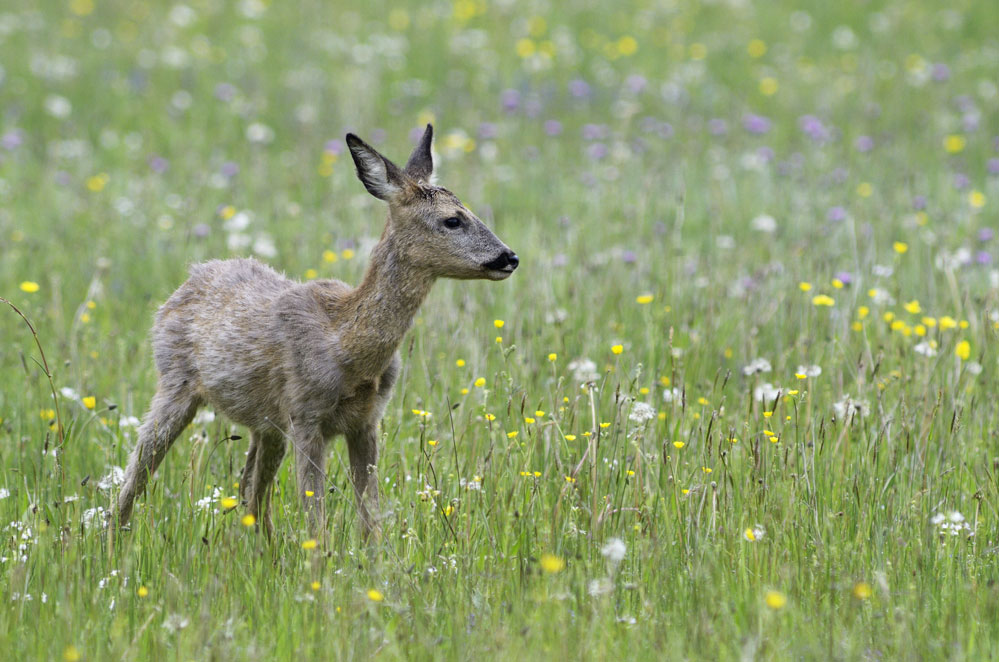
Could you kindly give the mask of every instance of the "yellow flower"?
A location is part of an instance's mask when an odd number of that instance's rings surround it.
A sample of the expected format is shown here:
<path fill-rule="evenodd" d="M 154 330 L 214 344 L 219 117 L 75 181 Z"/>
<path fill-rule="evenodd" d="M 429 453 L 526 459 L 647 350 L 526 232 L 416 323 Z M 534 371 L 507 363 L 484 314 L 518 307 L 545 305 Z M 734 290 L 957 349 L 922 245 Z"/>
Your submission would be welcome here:
<path fill-rule="evenodd" d="M 609 422 L 602 422 L 599 424 L 601 429 L 605 429 L 609 427 L 612 424 Z"/>
<path fill-rule="evenodd" d="M 834 288 L 837 289 L 842 289 L 844 286 L 844 282 L 838 278 L 834 278 L 831 283 Z"/>
<path fill-rule="evenodd" d="M 620 355 L 623 351 L 623 345 L 619 344 L 614 344 L 611 348 L 612 353 L 616 355 Z"/>
<path fill-rule="evenodd" d="M 308 497 L 313 497 L 315 494 L 315 492 L 311 490 L 305 490 L 305 496 Z"/>
<path fill-rule="evenodd" d="M 674 447 L 677 449 L 681 449 L 685 446 L 685 442 L 679 440 L 675 440 L 677 441 L 672 442 Z"/>
<path fill-rule="evenodd" d="M 502 336 L 498 336 L 495 338 L 495 342 L 498 344 L 502 344 L 503 340 L 503 338 Z"/>
<path fill-rule="evenodd" d="M 501 319 L 498 319 L 494 320 L 494 326 L 497 328 L 501 328 L 505 325 L 505 321 Z"/>
<path fill-rule="evenodd" d="M 530 424 L 531 424 L 535 423 L 535 419 L 532 417 L 525 417 L 525 423 Z"/>
<path fill-rule="evenodd" d="M 549 353 L 547 358 L 549 362 L 555 362 L 557 359 L 557 354 L 555 353 Z"/>
<path fill-rule="evenodd" d="M 307 539 L 302 544 L 302 548 L 306 550 L 311 550 L 316 548 L 318 543 L 315 539 Z"/>
<path fill-rule="evenodd" d="M 541 418 L 545 416 L 546 414 L 547 413 L 542 410 L 536 410 L 534 413 L 537 418 Z"/>
<path fill-rule="evenodd" d="M 566 434 L 565 437 L 566 440 L 572 442 L 570 441 L 574 441 L 577 438 L 576 435 L 572 434 Z"/>
<path fill-rule="evenodd" d="M 709 403 L 708 399 L 702 396 L 700 397 L 699 397 L 697 401 L 699 405 L 705 406 L 709 405 Z"/>
<path fill-rule="evenodd" d="M 109 180 L 109 176 L 105 173 L 100 173 L 100 174 L 90 177 L 86 180 L 86 187 L 92 192 L 99 192 L 104 189 Z"/>
<path fill-rule="evenodd" d="M 799 289 L 804 292 L 809 292 L 812 288 L 812 284 L 808 282 L 804 281 L 803 281 L 799 283 Z"/>
<path fill-rule="evenodd" d="M 945 137 L 943 144 L 946 151 L 953 154 L 961 152 L 965 148 L 966 140 L 962 135 L 952 134 Z"/>
<path fill-rule="evenodd" d="M 238 504 L 238 499 L 231 497 L 225 497 L 221 500 L 221 504 L 224 509 L 229 510 L 235 508 Z"/>
<path fill-rule="evenodd" d="M 28 293 L 34 293 L 39 291 L 40 287 L 38 283 L 33 281 L 22 281 L 19 286 L 22 291 Z"/>
<path fill-rule="evenodd" d="M 855 598 L 859 600 L 868 600 L 873 594 L 872 588 L 867 582 L 860 581 L 855 584 L 852 590 L 852 593 Z"/>
<path fill-rule="evenodd" d="M 981 209 L 986 204 L 986 196 L 981 191 L 973 190 L 968 195 L 969 205 L 975 209 Z"/>
<path fill-rule="evenodd" d="M 321 585 L 319 581 L 313 581 L 310 586 L 313 591 L 317 591 L 320 589 Z"/>
<path fill-rule="evenodd" d="M 304 276 L 306 280 L 312 280 L 318 278 L 318 271 L 313 268 L 309 268 L 304 272 Z"/>
<path fill-rule="evenodd" d="M 225 205 L 218 210 L 219 216 L 224 220 L 228 220 L 233 217 L 236 213 L 236 209 L 231 205 Z"/>
<path fill-rule="evenodd" d="M 969 341 L 965 340 L 961 340 L 956 346 L 955 350 L 955 354 L 963 360 L 968 360 L 970 356 L 971 352 L 971 347 Z"/>
<path fill-rule="evenodd" d="M 87 396 L 82 398 L 82 402 L 85 407 L 90 410 L 94 409 L 96 405 L 96 398 L 93 396 Z"/>
<path fill-rule="evenodd" d="M 637 51 L 638 43 L 636 39 L 629 35 L 625 35 L 618 40 L 617 44 L 617 48 L 621 55 L 628 56 L 632 55 Z"/>
<path fill-rule="evenodd" d="M 527 58 L 533 55 L 536 51 L 536 46 L 533 40 L 525 38 L 517 40 L 515 48 L 517 55 L 522 58 Z"/>
<path fill-rule="evenodd" d="M 486 382 L 485 378 L 481 377 L 480 377 L 475 380 L 474 385 L 476 387 L 480 388 L 484 386 L 485 386 Z"/>
<path fill-rule="evenodd" d="M 939 319 L 939 325 L 941 330 L 947 330 L 952 329 L 957 327 L 958 325 L 957 321 L 953 318 L 949 316 L 945 315 Z"/>
<path fill-rule="evenodd" d="M 868 182 L 861 182 L 857 187 L 856 191 L 859 196 L 863 198 L 869 198 L 873 193 L 873 186 Z"/>
<path fill-rule="evenodd" d="M 636 297 L 636 303 L 643 305 L 648 304 L 652 302 L 654 298 L 652 294 L 643 294 Z"/>
<path fill-rule="evenodd" d="M 540 559 L 540 563 L 543 570 L 548 573 L 557 573 L 561 571 L 565 568 L 565 561 L 560 557 L 548 553 L 544 553 Z"/>
<path fill-rule="evenodd" d="M 373 588 L 368 590 L 366 594 L 368 599 L 374 602 L 381 602 L 385 599 L 383 593 L 376 589 Z"/>
<path fill-rule="evenodd" d="M 507 437 L 511 439 L 518 437 L 519 431 L 514 430 L 516 431 L 513 431 L 507 432 Z"/>
<path fill-rule="evenodd" d="M 934 317 L 925 316 L 921 318 L 921 322 L 928 328 L 933 328 L 937 325 L 937 321 Z"/>
<path fill-rule="evenodd" d="M 329 263 L 333 263 L 337 261 L 338 257 L 334 251 L 328 249 L 323 251 L 322 256 L 323 261 Z"/>
<path fill-rule="evenodd" d="M 81 659 L 81 655 L 78 649 L 75 646 L 71 645 L 65 648 L 63 658 L 65 662 L 77 662 Z"/>
<path fill-rule="evenodd" d="M 781 592 L 773 590 L 770 590 L 765 593 L 764 598 L 765 603 L 770 609 L 779 610 L 785 606 L 787 602 L 786 596 Z"/>
<path fill-rule="evenodd" d="M 795 377 L 800 380 L 803 380 L 807 378 L 807 375 L 804 373 L 795 373 Z"/>
<path fill-rule="evenodd" d="M 251 527 L 255 525 L 256 519 L 253 514 L 245 514 L 241 520 L 242 524 L 247 527 Z"/>
<path fill-rule="evenodd" d="M 906 311 L 912 314 L 918 314 L 922 312 L 920 304 L 918 300 L 912 300 L 902 305 Z"/>
<path fill-rule="evenodd" d="M 708 474 L 712 472 L 714 470 L 710 467 L 702 466 L 702 471 L 706 474 Z"/>
<path fill-rule="evenodd" d="M 149 592 L 149 589 L 145 586 L 141 586 L 137 589 L 137 593 L 138 597 L 142 598 L 148 596 Z"/>
<path fill-rule="evenodd" d="M 487 421 L 491 422 L 495 420 L 495 415 L 490 413 L 486 413 L 484 417 Z"/>
<path fill-rule="evenodd" d="M 763 77 L 759 83 L 759 89 L 760 93 L 766 96 L 772 96 L 777 92 L 779 87 L 778 82 L 774 77 Z"/>
<path fill-rule="evenodd" d="M 812 302 L 814 306 L 825 306 L 829 307 L 834 306 L 835 300 L 831 297 L 827 295 L 821 294 L 823 295 L 817 295 L 813 297 Z"/>
<path fill-rule="evenodd" d="M 773 413 L 772 411 L 764 411 L 763 413 L 763 417 L 765 418 L 769 418 L 772 417 Z"/>
<path fill-rule="evenodd" d="M 467 364 L 466 363 L 463 359 L 457 359 L 456 362 L 456 366 L 459 367 L 463 367 Z"/>
<path fill-rule="evenodd" d="M 899 254 L 903 254 L 907 252 L 908 248 L 909 248 L 907 243 L 899 241 L 895 241 L 893 244 L 893 248 L 895 252 Z"/>
<path fill-rule="evenodd" d="M 743 535 L 745 540 L 752 542 L 756 541 L 756 536 L 754 530 L 750 527 L 745 529 Z"/>
<path fill-rule="evenodd" d="M 756 58 L 762 57 L 767 51 L 767 46 L 763 40 L 756 38 L 750 41 L 747 47 L 747 52 L 751 57 Z"/>
<path fill-rule="evenodd" d="M 437 440 L 428 440 L 428 445 L 432 446 L 430 447 L 435 447 L 440 442 Z"/>
<path fill-rule="evenodd" d="M 869 316 L 870 309 L 866 306 L 861 305 L 858 309 L 858 319 L 864 319 Z"/>

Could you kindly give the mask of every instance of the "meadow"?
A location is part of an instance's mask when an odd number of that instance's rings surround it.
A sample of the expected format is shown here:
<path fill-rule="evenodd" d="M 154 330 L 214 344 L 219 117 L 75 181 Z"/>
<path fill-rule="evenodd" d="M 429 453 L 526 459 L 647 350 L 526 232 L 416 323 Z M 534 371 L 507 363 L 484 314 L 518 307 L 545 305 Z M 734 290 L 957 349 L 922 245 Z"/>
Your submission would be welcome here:
<path fill-rule="evenodd" d="M 999 52 L 999 4 L 969 0 L 860 3 L 440 0 L 423 4 L 198 0 L 176 4 L 136 0 L 11 0 L 0 7 L 0 293 L 32 323 L 0 303 L 0 649 L 8 660 L 638 659 L 979 660 L 999 658 Z M 236 500 L 247 432 L 206 411 L 185 431 L 139 503 L 129 532 L 105 528 L 136 429 L 157 383 L 147 335 L 155 309 L 185 279 L 190 262 L 251 254 L 295 278 L 360 281 L 386 212 L 357 180 L 342 138 L 352 130 L 401 163 L 426 121 L 435 123 L 438 178 L 520 255 L 521 267 L 507 282 L 438 282 L 402 345 L 403 371 L 383 422 L 380 467 L 382 535 L 368 546 L 361 541 L 342 441 L 331 446 L 328 541 L 313 539 L 296 496 L 293 460 L 287 457 L 273 491 L 274 538 L 261 536 Z"/>

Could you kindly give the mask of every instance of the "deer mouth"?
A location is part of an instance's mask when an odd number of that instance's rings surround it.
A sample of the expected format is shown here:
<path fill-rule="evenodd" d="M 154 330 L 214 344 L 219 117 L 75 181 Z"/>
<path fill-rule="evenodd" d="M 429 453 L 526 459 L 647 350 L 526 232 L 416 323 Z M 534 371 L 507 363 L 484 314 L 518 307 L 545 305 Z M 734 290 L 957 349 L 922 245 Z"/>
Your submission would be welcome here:
<path fill-rule="evenodd" d="M 510 276 L 519 264 L 519 259 L 517 255 L 511 251 L 507 250 L 502 253 L 495 259 L 482 265 L 485 270 L 489 272 L 489 277 L 495 280 L 501 280 Z"/>

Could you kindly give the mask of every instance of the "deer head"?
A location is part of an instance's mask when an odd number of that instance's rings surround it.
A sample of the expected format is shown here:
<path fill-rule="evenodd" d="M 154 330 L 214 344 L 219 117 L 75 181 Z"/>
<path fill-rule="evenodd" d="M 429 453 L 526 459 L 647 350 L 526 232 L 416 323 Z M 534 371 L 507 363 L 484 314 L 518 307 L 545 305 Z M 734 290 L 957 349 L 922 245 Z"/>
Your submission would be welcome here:
<path fill-rule="evenodd" d="M 347 134 L 346 141 L 356 167 L 358 177 L 371 195 L 388 203 L 389 213 L 384 237 L 392 240 L 396 258 L 408 268 L 422 271 L 432 277 L 502 280 L 510 276 L 519 264 L 519 259 L 476 215 L 466 208 L 452 192 L 431 182 L 433 163 L 431 151 L 433 128 L 428 124 L 420 141 L 413 151 L 404 168 L 400 168 L 354 134 Z"/>

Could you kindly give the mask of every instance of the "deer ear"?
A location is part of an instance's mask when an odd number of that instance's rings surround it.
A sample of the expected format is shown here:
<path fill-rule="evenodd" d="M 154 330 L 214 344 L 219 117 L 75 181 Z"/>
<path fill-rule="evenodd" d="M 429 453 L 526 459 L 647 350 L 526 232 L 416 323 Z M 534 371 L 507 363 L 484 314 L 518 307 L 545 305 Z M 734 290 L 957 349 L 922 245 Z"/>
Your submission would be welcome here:
<path fill-rule="evenodd" d="M 426 129 L 420 141 L 413 151 L 405 167 L 405 172 L 413 178 L 426 182 L 430 182 L 433 172 L 432 144 L 433 132 L 433 128 L 431 124 L 427 124 Z"/>
<path fill-rule="evenodd" d="M 356 167 L 358 177 L 365 187 L 374 197 L 387 201 L 394 197 L 401 189 L 405 176 L 396 165 L 354 134 L 346 134 L 346 141 Z"/>

